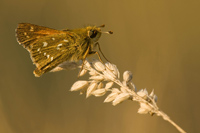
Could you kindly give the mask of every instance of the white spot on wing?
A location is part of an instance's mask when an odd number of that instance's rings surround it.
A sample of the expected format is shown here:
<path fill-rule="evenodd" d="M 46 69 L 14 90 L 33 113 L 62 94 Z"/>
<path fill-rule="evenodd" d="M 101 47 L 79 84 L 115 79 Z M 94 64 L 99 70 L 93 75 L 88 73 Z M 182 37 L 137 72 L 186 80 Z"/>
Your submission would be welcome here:
<path fill-rule="evenodd" d="M 47 58 L 51 57 L 49 56 L 51 55 L 47 55 Z"/>
<path fill-rule="evenodd" d="M 38 48 L 37 51 L 40 51 L 40 48 Z"/>
<path fill-rule="evenodd" d="M 47 42 L 43 42 L 43 47 L 45 47 L 49 44 Z"/>
<path fill-rule="evenodd" d="M 51 62 L 53 59 L 53 57 L 51 57 Z"/>
<path fill-rule="evenodd" d="M 57 47 L 58 47 L 62 46 L 62 42 L 61 44 L 58 44 Z"/>
<path fill-rule="evenodd" d="M 44 53 L 44 56 L 46 56 L 46 53 Z"/>
<path fill-rule="evenodd" d="M 53 40 L 55 40 L 55 38 L 50 38 Z"/>
<path fill-rule="evenodd" d="M 57 50 L 61 49 L 60 48 L 63 44 L 62 43 L 57 45 Z"/>
<path fill-rule="evenodd" d="M 62 41 L 66 42 L 70 42 L 68 40 L 65 39 Z"/>

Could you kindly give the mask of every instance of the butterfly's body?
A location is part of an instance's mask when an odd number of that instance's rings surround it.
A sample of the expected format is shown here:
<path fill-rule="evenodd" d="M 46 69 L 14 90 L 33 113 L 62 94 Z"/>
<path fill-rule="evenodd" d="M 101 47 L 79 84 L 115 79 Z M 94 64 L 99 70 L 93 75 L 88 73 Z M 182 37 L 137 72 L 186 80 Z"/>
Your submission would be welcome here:
<path fill-rule="evenodd" d="M 39 77 L 40 76 L 45 73 L 50 71 L 59 65 L 66 61 L 74 61 L 83 60 L 90 54 L 94 53 L 93 49 L 93 45 L 97 42 L 101 35 L 101 30 L 99 27 L 93 26 L 89 26 L 85 28 L 78 29 L 72 30 L 56 30 L 49 28 L 35 25 L 26 23 L 21 23 L 16 30 L 16 34 L 18 42 L 25 48 L 30 52 L 30 55 L 33 62 L 36 66 L 37 67 L 34 72 L 35 76 Z"/>

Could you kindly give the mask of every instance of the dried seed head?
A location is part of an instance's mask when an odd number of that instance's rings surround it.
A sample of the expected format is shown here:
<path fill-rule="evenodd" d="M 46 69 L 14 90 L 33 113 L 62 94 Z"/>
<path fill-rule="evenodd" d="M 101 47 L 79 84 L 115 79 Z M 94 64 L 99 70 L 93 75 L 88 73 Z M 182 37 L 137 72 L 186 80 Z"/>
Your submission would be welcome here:
<path fill-rule="evenodd" d="M 100 89 L 93 91 L 93 93 L 92 94 L 97 97 L 103 96 L 106 92 L 106 89 Z"/>
<path fill-rule="evenodd" d="M 122 93 L 118 95 L 112 103 L 113 105 L 114 106 L 130 98 L 130 94 L 128 93 Z"/>
<path fill-rule="evenodd" d="M 91 82 L 87 90 L 86 97 L 87 98 L 91 95 L 94 90 L 96 90 L 96 89 L 98 85 L 96 82 L 92 82 L 92 84 Z"/>
<path fill-rule="evenodd" d="M 139 114 L 147 114 L 149 111 L 143 108 L 139 108 L 138 111 Z"/>
<path fill-rule="evenodd" d="M 152 98 L 153 98 L 154 94 L 154 89 L 153 89 L 149 96 Z"/>
<path fill-rule="evenodd" d="M 95 81 L 100 81 L 104 80 L 104 77 L 102 76 L 92 76 L 88 79 L 97 80 Z"/>
<path fill-rule="evenodd" d="M 76 81 L 72 86 L 70 90 L 71 91 L 77 91 L 82 89 L 86 87 L 88 87 L 89 83 L 90 82 L 86 81 L 78 80 L 80 81 Z"/>
<path fill-rule="evenodd" d="M 101 81 L 98 85 L 97 89 L 99 89 L 103 88 L 104 85 Z"/>
<path fill-rule="evenodd" d="M 107 70 L 103 72 L 103 73 L 108 81 L 109 80 L 112 79 L 110 80 L 115 80 L 116 77 L 110 70 L 106 69 Z"/>
<path fill-rule="evenodd" d="M 138 111 L 138 113 L 142 114 L 146 114 L 150 112 L 151 112 L 151 107 L 146 104 L 147 103 L 140 102 L 140 107 Z"/>
<path fill-rule="evenodd" d="M 82 69 L 82 70 L 79 75 L 80 77 L 86 74 L 87 72 L 87 70 L 86 69 Z"/>
<path fill-rule="evenodd" d="M 97 71 L 92 69 L 91 69 L 89 73 L 89 75 L 94 76 L 98 75 Z"/>
<path fill-rule="evenodd" d="M 85 67 L 90 68 L 91 66 L 91 64 L 86 60 L 85 59 L 84 66 Z"/>
<path fill-rule="evenodd" d="M 148 93 L 146 89 L 142 89 L 138 91 L 137 94 L 141 97 L 145 99 L 147 99 L 148 95 Z"/>
<path fill-rule="evenodd" d="M 107 89 L 111 88 L 114 83 L 115 82 L 110 81 L 112 82 L 108 82 L 105 87 L 105 89 Z"/>
<path fill-rule="evenodd" d="M 106 62 L 108 63 L 105 63 L 106 67 L 110 70 L 112 71 L 112 72 L 115 76 L 115 77 L 119 78 L 120 76 L 119 70 L 118 70 L 116 65 L 109 63 L 111 62 Z"/>
<path fill-rule="evenodd" d="M 123 74 L 123 80 L 127 83 L 129 83 L 132 79 L 132 73 L 129 71 L 125 71 Z"/>
<path fill-rule="evenodd" d="M 118 88 L 112 88 L 112 92 L 114 93 L 118 93 L 118 95 L 121 91 L 120 92 Z"/>
<path fill-rule="evenodd" d="M 158 99 L 156 95 L 154 95 L 153 98 L 155 102 L 157 102 L 157 98 Z"/>
<path fill-rule="evenodd" d="M 110 102 L 114 100 L 119 94 L 114 92 L 110 93 L 104 101 L 105 102 Z"/>
<path fill-rule="evenodd" d="M 127 93 L 127 89 L 124 87 L 120 87 L 120 89 L 123 93 Z"/>
<path fill-rule="evenodd" d="M 134 82 L 129 82 L 127 85 L 129 88 L 135 92 L 136 92 L 136 88 L 134 84 L 132 83 Z"/>
<path fill-rule="evenodd" d="M 103 71 L 106 69 L 105 65 L 101 62 L 98 60 L 93 60 L 93 62 L 92 63 L 95 69 L 102 72 Z"/>

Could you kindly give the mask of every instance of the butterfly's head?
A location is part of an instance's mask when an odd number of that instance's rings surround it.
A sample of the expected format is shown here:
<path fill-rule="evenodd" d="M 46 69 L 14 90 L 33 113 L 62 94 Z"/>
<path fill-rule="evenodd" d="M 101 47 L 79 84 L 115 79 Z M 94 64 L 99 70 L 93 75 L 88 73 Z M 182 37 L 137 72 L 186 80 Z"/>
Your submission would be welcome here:
<path fill-rule="evenodd" d="M 94 26 L 93 27 L 89 26 L 87 28 L 88 37 L 94 41 L 95 42 L 97 42 L 99 39 L 101 35 L 101 28 Z"/>
<path fill-rule="evenodd" d="M 97 27 L 95 26 L 89 26 L 86 28 L 88 33 L 88 37 L 94 41 L 95 42 L 97 42 L 99 39 L 102 33 L 105 33 L 112 34 L 112 31 L 104 32 L 101 31 L 101 27 L 102 28 L 106 25 L 102 25 Z"/>

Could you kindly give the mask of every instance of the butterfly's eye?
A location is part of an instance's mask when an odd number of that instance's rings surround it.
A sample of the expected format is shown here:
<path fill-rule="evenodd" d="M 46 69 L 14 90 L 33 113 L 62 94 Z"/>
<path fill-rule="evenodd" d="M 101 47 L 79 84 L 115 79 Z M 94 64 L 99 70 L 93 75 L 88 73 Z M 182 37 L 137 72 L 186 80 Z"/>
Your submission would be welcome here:
<path fill-rule="evenodd" d="M 89 32 L 90 38 L 95 38 L 98 32 L 96 31 L 98 30 L 90 30 L 90 34 Z"/>

